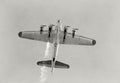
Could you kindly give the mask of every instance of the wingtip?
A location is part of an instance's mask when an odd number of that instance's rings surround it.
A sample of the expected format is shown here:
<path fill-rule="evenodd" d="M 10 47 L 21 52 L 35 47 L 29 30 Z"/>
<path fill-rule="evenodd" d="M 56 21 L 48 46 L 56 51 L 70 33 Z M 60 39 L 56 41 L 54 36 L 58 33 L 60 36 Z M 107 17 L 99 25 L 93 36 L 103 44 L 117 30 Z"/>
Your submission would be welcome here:
<path fill-rule="evenodd" d="M 18 35 L 20 38 L 22 36 L 22 32 L 19 32 Z"/>
<path fill-rule="evenodd" d="M 92 40 L 92 45 L 95 45 L 96 44 L 96 40 Z"/>

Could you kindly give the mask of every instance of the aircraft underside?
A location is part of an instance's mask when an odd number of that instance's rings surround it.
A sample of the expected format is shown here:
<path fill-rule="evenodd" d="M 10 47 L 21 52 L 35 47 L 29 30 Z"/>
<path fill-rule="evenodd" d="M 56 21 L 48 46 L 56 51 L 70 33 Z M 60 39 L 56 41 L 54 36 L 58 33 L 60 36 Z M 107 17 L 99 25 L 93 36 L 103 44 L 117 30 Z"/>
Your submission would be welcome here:
<path fill-rule="evenodd" d="M 62 45 L 62 44 L 69 45 L 83 45 L 92 46 L 96 44 L 96 41 L 93 39 L 87 37 L 81 36 L 76 34 L 76 30 L 79 30 L 76 28 L 72 28 L 72 32 L 67 32 L 69 27 L 71 26 L 64 26 L 63 30 L 60 29 L 62 28 L 60 20 L 58 20 L 56 25 L 51 24 L 51 25 L 48 26 L 48 30 L 43 30 L 45 29 L 43 28 L 47 26 L 45 25 L 40 26 L 40 30 L 38 31 L 22 31 L 18 33 L 18 35 L 20 38 L 24 38 L 34 40 L 45 42 L 49 42 L 53 44 L 53 57 L 52 55 L 51 60 L 42 61 L 38 61 L 37 64 L 37 65 L 42 66 L 44 66 L 52 68 L 52 72 L 53 70 L 53 68 L 60 68 L 69 69 L 70 67 L 69 65 L 62 62 L 56 60 L 58 50 L 59 44 Z M 53 29 L 54 28 L 56 29 Z"/>

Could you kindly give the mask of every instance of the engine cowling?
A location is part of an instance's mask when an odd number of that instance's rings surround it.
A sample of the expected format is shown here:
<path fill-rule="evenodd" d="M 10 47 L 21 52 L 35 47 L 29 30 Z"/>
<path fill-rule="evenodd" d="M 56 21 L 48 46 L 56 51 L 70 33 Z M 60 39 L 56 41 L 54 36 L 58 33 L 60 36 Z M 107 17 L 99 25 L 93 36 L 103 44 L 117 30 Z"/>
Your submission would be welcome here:
<path fill-rule="evenodd" d="M 45 25 L 41 25 L 40 28 L 40 33 L 42 34 L 44 26 L 45 27 L 47 26 Z"/>
<path fill-rule="evenodd" d="M 47 27 L 49 27 L 48 30 L 48 35 L 49 39 L 52 31 L 53 26 L 56 26 L 52 24 L 51 24 Z"/>
<path fill-rule="evenodd" d="M 64 30 L 63 42 L 65 42 L 67 31 L 70 26 L 66 26 L 65 25 Z"/>
<path fill-rule="evenodd" d="M 72 38 L 76 37 L 75 36 L 76 30 L 78 30 L 78 28 L 73 28 L 72 33 Z"/>

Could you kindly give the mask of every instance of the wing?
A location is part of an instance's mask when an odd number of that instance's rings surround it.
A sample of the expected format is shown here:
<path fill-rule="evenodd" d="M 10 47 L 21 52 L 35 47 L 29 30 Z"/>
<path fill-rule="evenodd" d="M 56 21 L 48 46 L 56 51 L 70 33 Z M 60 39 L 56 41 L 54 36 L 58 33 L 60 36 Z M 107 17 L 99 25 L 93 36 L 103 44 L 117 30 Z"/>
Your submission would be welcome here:
<path fill-rule="evenodd" d="M 97 42 L 93 39 L 81 36 L 77 35 L 75 35 L 73 39 L 72 34 L 73 33 L 67 33 L 66 36 L 65 41 L 63 41 L 64 32 L 62 30 L 60 33 L 60 44 L 65 44 L 78 45 L 95 45 L 96 43 Z"/>
<path fill-rule="evenodd" d="M 23 31 L 18 33 L 19 37 L 28 39 L 42 41 L 47 42 L 50 41 L 48 42 L 53 43 L 55 36 L 56 35 L 54 30 L 52 31 L 50 35 L 52 36 L 48 37 L 48 30 L 46 30 L 42 32 L 42 33 L 41 35 L 40 31 Z M 64 42 L 63 40 L 64 32 L 62 31 L 60 31 L 60 37 L 59 35 L 60 39 L 60 44 L 64 44 L 79 45 L 95 45 L 96 43 L 97 42 L 93 39 L 81 36 L 77 35 L 76 34 L 74 38 L 72 38 L 72 34 L 71 33 L 67 33 L 66 36 L 66 38 Z"/>
<path fill-rule="evenodd" d="M 48 37 L 48 30 L 44 30 L 46 31 L 43 31 L 41 34 L 40 31 L 22 31 L 18 33 L 19 37 L 28 39 L 41 41 L 48 42 L 48 41 L 52 43 L 53 43 L 53 39 L 55 35 L 54 31 L 51 32 L 50 37 Z"/>

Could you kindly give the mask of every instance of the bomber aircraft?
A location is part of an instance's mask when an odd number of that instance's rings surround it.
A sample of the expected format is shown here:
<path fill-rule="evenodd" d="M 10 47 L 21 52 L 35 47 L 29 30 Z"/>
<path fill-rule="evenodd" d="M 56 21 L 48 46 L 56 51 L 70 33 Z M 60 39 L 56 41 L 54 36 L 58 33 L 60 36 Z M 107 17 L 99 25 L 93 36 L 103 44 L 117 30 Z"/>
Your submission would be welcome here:
<path fill-rule="evenodd" d="M 69 69 L 70 67 L 69 65 L 62 62 L 56 60 L 57 55 L 59 46 L 59 44 L 77 45 L 87 45 L 92 46 L 96 44 L 96 41 L 93 39 L 77 35 L 78 34 L 74 34 L 77 32 L 75 31 L 79 29 L 75 28 L 72 28 L 72 32 L 68 32 L 68 28 L 71 26 L 64 26 L 62 31 L 61 29 L 63 27 L 61 26 L 61 22 L 59 19 L 56 24 L 56 25 L 51 24 L 49 25 L 47 30 L 44 30 L 44 28 L 48 26 L 44 25 L 42 25 L 40 26 L 40 30 L 36 31 L 22 31 L 18 33 L 18 36 L 22 38 L 26 38 L 28 39 L 41 41 L 46 42 L 51 42 L 49 43 L 53 44 L 53 52 L 52 59 L 50 60 L 39 61 L 38 60 L 37 65 L 49 67 L 51 68 L 51 72 L 53 72 L 53 68 L 60 68 Z"/>

